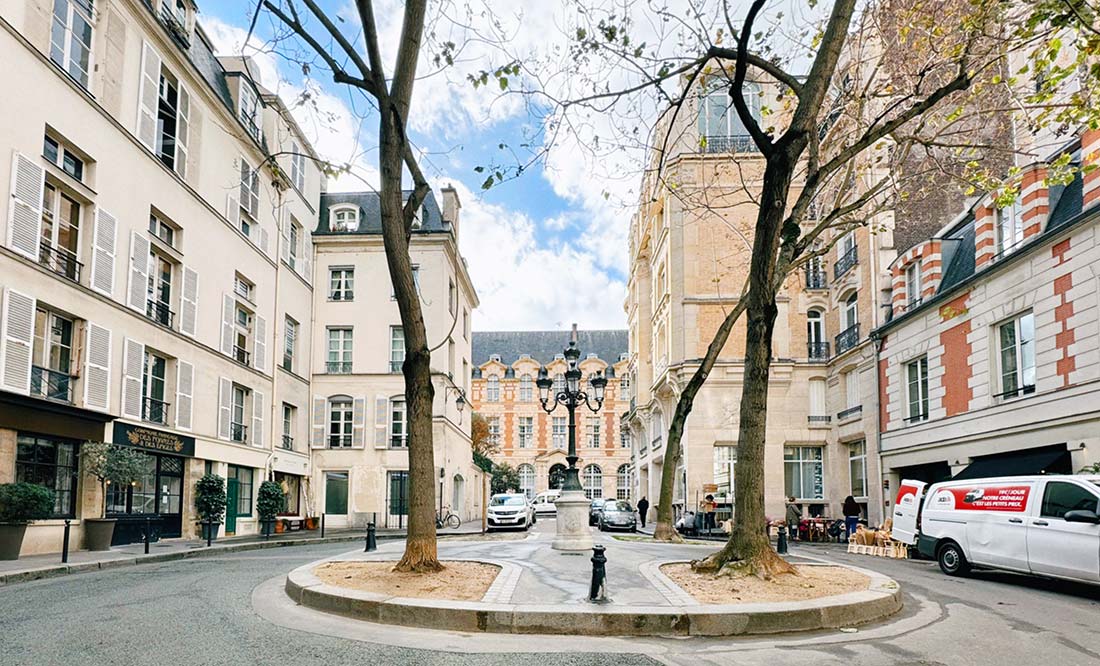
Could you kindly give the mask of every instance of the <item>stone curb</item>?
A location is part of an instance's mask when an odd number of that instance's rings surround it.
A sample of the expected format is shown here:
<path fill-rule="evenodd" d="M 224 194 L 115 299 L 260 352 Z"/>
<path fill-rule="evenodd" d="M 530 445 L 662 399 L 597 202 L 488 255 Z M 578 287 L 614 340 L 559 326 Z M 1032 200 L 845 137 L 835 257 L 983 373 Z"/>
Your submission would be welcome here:
<path fill-rule="evenodd" d="M 894 580 L 874 572 L 837 563 L 871 578 L 869 590 L 807 601 L 726 605 L 685 604 L 669 606 L 581 605 L 574 606 L 476 602 L 403 598 L 327 585 L 311 573 L 318 564 L 336 559 L 329 558 L 294 569 L 286 578 L 285 591 L 295 603 L 320 611 L 375 623 L 468 632 L 613 636 L 724 636 L 783 633 L 855 626 L 883 619 L 899 611 L 902 606 L 901 588 Z M 665 578 L 677 591 L 681 589 L 657 570 L 656 575 Z M 658 569 L 658 563 L 647 563 Z M 671 560 L 659 564 L 679 562 Z"/>

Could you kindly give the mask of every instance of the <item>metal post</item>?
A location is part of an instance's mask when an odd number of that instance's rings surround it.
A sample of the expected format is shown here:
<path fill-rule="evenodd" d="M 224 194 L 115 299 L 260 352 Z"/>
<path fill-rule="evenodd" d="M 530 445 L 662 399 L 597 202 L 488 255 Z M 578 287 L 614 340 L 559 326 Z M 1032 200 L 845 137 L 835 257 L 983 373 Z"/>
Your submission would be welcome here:
<path fill-rule="evenodd" d="M 777 553 L 781 555 L 788 554 L 787 529 L 786 524 L 778 526 L 777 547 Z"/>
<path fill-rule="evenodd" d="M 606 566 L 607 559 L 605 555 L 605 547 L 600 545 L 595 545 L 593 548 L 593 555 L 591 559 L 592 565 L 592 574 L 588 601 L 593 602 L 601 602 L 606 601 Z"/>
<path fill-rule="evenodd" d="M 71 524 L 71 520 L 67 519 L 64 522 L 63 546 L 61 563 L 68 563 L 69 551 L 69 547 Z"/>
<path fill-rule="evenodd" d="M 212 537 L 213 529 L 213 520 L 209 518 L 204 521 L 204 523 L 206 526 L 206 546 L 209 547 L 211 546 Z"/>
<path fill-rule="evenodd" d="M 325 535 L 325 518 L 326 514 L 322 513 L 321 517 L 320 532 L 320 538 L 323 539 Z"/>
<path fill-rule="evenodd" d="M 149 554 L 149 546 L 151 534 L 151 519 L 147 517 L 145 520 L 144 545 L 144 554 Z"/>
<path fill-rule="evenodd" d="M 366 540 L 364 552 L 370 552 L 377 549 L 376 538 L 376 527 L 374 522 L 369 522 L 367 528 Z"/>

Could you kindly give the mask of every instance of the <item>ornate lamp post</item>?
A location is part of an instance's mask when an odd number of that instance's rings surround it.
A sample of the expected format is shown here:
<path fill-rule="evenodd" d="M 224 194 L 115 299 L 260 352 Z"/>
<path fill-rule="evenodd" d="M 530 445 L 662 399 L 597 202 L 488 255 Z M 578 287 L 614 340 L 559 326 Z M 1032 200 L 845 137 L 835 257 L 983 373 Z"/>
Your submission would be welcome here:
<path fill-rule="evenodd" d="M 578 366 L 580 351 L 577 347 L 576 330 L 574 326 L 571 339 L 563 354 L 568 366 L 565 376 L 565 388 L 557 390 L 545 367 L 540 368 L 536 382 L 539 392 L 541 405 L 547 413 L 552 413 L 560 404 L 566 408 L 568 415 L 568 450 L 566 459 L 568 463 L 561 494 L 556 501 L 557 527 L 553 548 L 560 550 L 588 550 L 592 548 L 592 540 L 588 525 L 589 501 L 584 495 L 577 468 L 575 410 L 582 405 L 595 413 L 602 407 L 607 380 L 600 372 L 590 379 L 591 395 L 581 388 L 581 371 Z"/>

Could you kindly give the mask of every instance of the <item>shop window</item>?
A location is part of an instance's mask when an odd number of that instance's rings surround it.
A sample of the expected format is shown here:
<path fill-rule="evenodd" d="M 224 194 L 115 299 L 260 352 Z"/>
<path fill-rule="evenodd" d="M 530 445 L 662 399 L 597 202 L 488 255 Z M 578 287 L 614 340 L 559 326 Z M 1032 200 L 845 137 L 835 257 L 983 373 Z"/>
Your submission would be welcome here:
<path fill-rule="evenodd" d="M 824 499 L 823 476 L 823 456 L 822 447 L 816 446 L 802 446 L 800 447 L 784 447 L 785 488 L 787 496 L 792 496 L 798 499 Z"/>
<path fill-rule="evenodd" d="M 54 505 L 52 518 L 74 518 L 76 513 L 76 498 L 78 466 L 78 444 L 72 441 L 30 434 L 18 433 L 16 444 L 15 481 L 36 484 L 54 491 Z"/>
<path fill-rule="evenodd" d="M 279 515 L 294 516 L 300 515 L 299 509 L 300 503 L 301 477 L 294 475 L 279 472 L 275 472 L 273 478 L 274 481 L 279 484 L 284 494 L 284 505 Z"/>
<path fill-rule="evenodd" d="M 868 496 L 867 475 L 867 453 L 865 439 L 848 444 L 849 452 L 850 494 L 855 498 Z"/>

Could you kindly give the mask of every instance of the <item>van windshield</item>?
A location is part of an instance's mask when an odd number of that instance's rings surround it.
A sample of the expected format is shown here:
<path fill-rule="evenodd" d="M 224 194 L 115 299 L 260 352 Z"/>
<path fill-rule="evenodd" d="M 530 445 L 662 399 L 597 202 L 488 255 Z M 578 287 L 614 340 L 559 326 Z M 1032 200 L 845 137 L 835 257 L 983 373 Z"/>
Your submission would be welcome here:
<path fill-rule="evenodd" d="M 515 506 L 524 504 L 524 498 L 521 496 L 499 496 L 491 498 L 490 506 Z"/>

